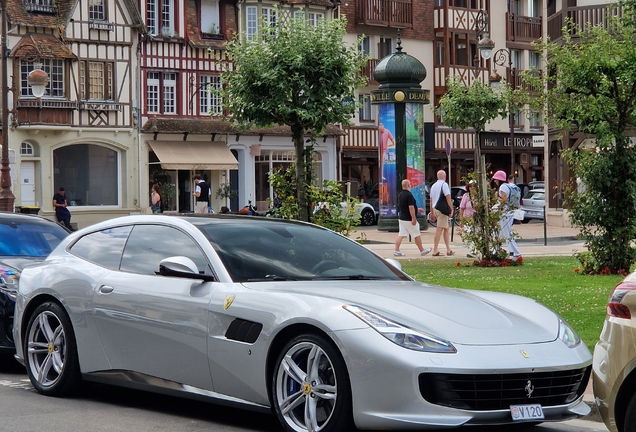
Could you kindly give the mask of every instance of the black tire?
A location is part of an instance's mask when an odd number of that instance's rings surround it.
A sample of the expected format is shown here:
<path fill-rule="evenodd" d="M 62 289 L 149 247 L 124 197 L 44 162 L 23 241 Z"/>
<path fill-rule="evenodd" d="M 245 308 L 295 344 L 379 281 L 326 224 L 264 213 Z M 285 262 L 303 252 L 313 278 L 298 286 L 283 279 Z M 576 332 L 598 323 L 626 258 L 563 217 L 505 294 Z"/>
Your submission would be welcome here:
<path fill-rule="evenodd" d="M 625 416 L 624 422 L 624 426 L 622 430 L 624 432 L 636 432 L 636 392 L 632 395 L 628 404 Z"/>
<path fill-rule="evenodd" d="M 271 386 L 271 399 L 274 412 L 284 429 L 289 432 L 301 432 L 312 430 L 323 432 L 342 432 L 354 430 L 352 410 L 351 389 L 345 363 L 340 353 L 324 338 L 313 334 L 305 334 L 294 338 L 284 346 L 276 361 Z M 311 429 L 305 425 L 312 420 L 316 421 Z M 315 370 L 309 370 L 308 364 L 315 367 Z M 311 402 L 310 407 L 306 409 L 307 400 Z"/>
<path fill-rule="evenodd" d="M 39 393 L 50 396 L 64 396 L 77 389 L 81 380 L 81 376 L 74 332 L 69 317 L 61 306 L 53 302 L 46 302 L 37 307 L 31 316 L 26 331 L 24 346 L 24 356 L 28 375 L 33 386 Z"/>
<path fill-rule="evenodd" d="M 361 218 L 360 222 L 362 226 L 370 226 L 374 224 L 375 222 L 375 212 L 369 209 L 366 209 L 361 212 Z"/>

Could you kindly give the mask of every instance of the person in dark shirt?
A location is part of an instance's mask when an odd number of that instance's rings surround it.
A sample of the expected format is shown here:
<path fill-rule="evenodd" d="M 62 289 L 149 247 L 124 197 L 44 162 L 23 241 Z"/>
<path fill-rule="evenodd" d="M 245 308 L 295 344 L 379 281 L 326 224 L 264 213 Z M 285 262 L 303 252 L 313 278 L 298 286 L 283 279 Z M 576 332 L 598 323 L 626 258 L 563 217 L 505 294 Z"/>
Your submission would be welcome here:
<path fill-rule="evenodd" d="M 53 198 L 53 205 L 55 209 L 56 215 L 57 220 L 70 230 L 75 231 L 70 222 L 71 218 L 70 212 L 67 208 L 68 204 L 65 195 L 65 189 L 61 186 L 58 191 Z"/>
<path fill-rule="evenodd" d="M 410 180 L 406 179 L 402 181 L 402 190 L 398 196 L 398 211 L 399 233 L 395 243 L 395 247 L 394 256 L 405 256 L 400 250 L 400 246 L 404 238 L 409 235 L 413 238 L 422 256 L 426 255 L 431 252 L 430 248 L 423 249 L 420 233 L 420 226 L 417 220 L 417 212 L 424 212 L 424 210 L 418 207 L 415 199 L 410 191 L 411 185 Z"/>

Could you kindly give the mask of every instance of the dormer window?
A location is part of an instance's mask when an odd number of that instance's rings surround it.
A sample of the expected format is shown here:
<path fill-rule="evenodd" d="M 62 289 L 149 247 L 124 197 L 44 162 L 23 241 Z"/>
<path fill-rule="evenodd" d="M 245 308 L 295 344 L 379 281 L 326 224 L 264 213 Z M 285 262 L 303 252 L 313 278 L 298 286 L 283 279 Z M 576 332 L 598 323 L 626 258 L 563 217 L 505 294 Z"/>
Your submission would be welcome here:
<path fill-rule="evenodd" d="M 57 13 L 57 6 L 54 0 L 23 0 L 23 5 L 26 11 L 29 12 L 52 13 Z"/>
<path fill-rule="evenodd" d="M 201 0 L 201 9 L 200 13 L 201 25 L 201 32 L 203 33 L 215 35 L 222 33 L 219 16 L 219 0 Z"/>
<path fill-rule="evenodd" d="M 105 0 L 89 0 L 89 19 L 92 21 L 106 21 Z"/>

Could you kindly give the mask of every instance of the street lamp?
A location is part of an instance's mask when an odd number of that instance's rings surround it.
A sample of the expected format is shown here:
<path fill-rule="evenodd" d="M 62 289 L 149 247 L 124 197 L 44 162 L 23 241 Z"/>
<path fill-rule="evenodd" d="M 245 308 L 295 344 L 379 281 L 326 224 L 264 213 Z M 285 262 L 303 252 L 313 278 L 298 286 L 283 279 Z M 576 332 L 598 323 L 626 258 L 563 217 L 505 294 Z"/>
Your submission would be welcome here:
<path fill-rule="evenodd" d="M 0 211 L 5 211 L 12 212 L 15 200 L 15 197 L 11 190 L 10 161 L 9 158 L 9 140 L 8 136 L 9 120 L 8 91 L 15 92 L 14 86 L 8 87 L 7 33 L 7 11 L 6 13 L 7 0 L 0 0 L 0 6 L 2 10 L 0 16 L 1 24 L 0 44 L 1 54 L 0 69 L 2 72 L 1 80 L 2 96 L 2 150 L 0 160 Z M 37 66 L 28 76 L 27 83 L 31 86 L 33 95 L 38 99 L 44 95 L 48 81 L 48 74 Z"/>
<path fill-rule="evenodd" d="M 487 59 L 492 58 L 495 65 L 504 66 L 508 66 L 509 76 L 509 82 L 511 86 L 511 90 L 514 91 L 516 87 L 515 76 L 515 70 L 512 66 L 512 58 L 511 51 L 505 48 L 501 48 L 492 54 L 495 45 L 493 41 L 488 38 L 486 32 L 484 39 L 480 40 L 478 44 L 482 58 Z M 510 173 L 514 175 L 515 171 L 515 159 L 514 136 L 514 115 L 512 101 L 511 99 L 509 102 L 509 125 L 511 158 Z M 501 76 L 497 73 L 495 68 L 489 79 L 492 86 L 497 85 L 501 79 Z"/>
<path fill-rule="evenodd" d="M 477 43 L 481 56 L 484 60 L 488 60 L 490 57 L 495 44 L 488 36 L 488 14 L 484 10 L 480 9 L 474 21 L 475 39 Z M 479 57 L 476 52 L 473 59 L 474 71 L 474 78 L 477 79 L 479 68 Z M 480 38 L 483 33 L 484 38 Z"/>

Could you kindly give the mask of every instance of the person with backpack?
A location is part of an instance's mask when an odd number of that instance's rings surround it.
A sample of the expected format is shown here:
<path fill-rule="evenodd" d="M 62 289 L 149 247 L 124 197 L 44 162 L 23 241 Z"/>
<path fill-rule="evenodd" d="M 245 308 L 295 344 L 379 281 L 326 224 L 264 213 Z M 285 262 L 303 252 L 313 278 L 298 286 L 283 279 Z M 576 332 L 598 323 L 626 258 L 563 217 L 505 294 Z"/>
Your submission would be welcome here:
<path fill-rule="evenodd" d="M 492 178 L 499 188 L 497 194 L 499 198 L 499 207 L 502 212 L 502 216 L 500 220 L 500 234 L 504 239 L 508 251 L 513 260 L 517 260 L 522 257 L 518 248 L 515 240 L 512 234 L 512 228 L 514 220 L 514 212 L 520 205 L 521 192 L 519 187 L 514 182 L 514 175 L 507 176 L 504 171 L 499 170 L 494 174 Z"/>

